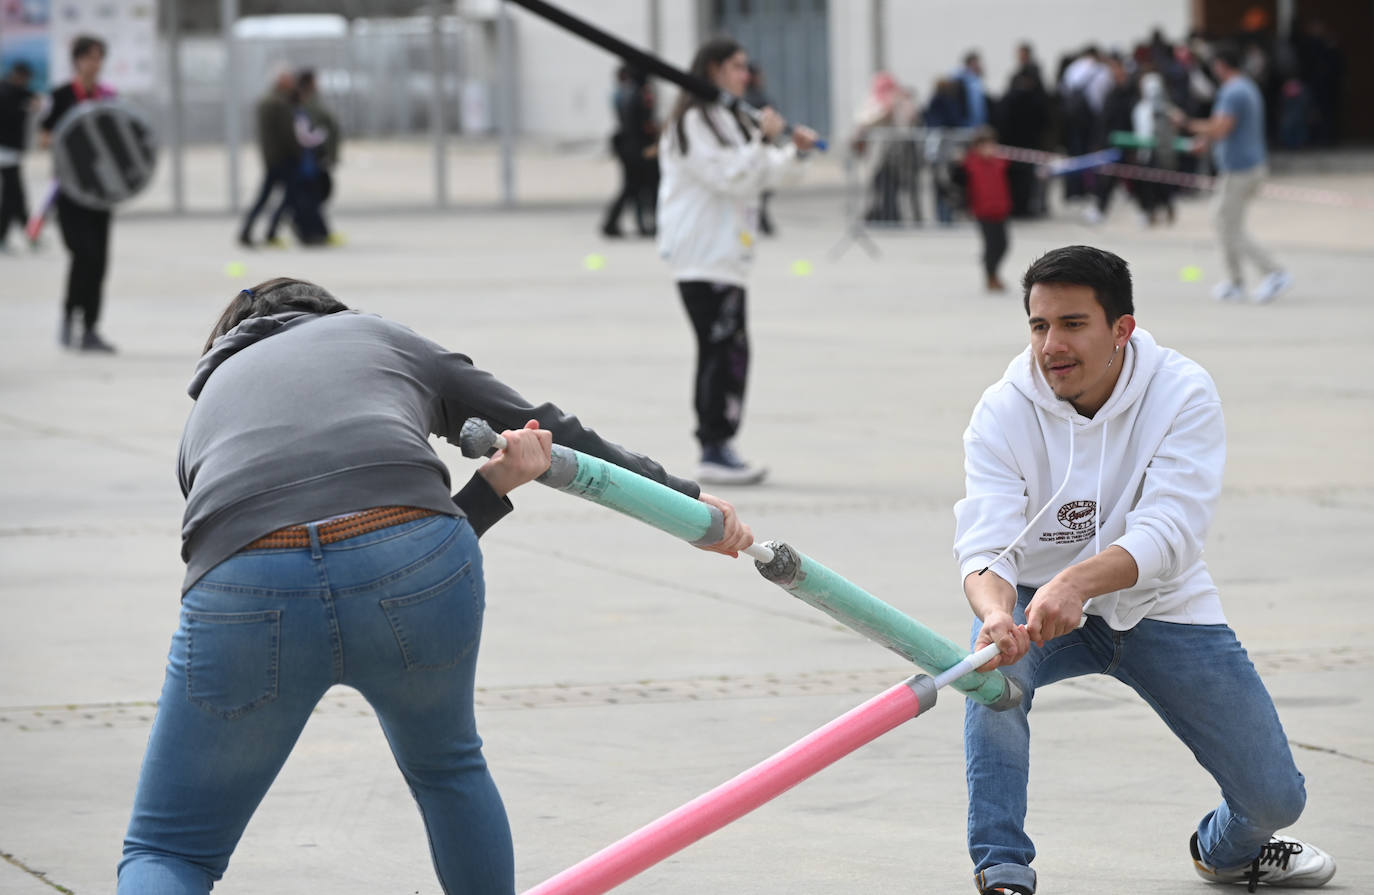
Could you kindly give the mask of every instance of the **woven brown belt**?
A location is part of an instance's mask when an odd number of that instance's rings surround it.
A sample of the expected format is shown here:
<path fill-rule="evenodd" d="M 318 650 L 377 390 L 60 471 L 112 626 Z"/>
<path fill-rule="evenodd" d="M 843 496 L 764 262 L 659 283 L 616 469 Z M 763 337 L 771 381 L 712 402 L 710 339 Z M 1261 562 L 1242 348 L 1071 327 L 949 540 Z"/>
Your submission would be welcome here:
<path fill-rule="evenodd" d="M 436 515 L 436 511 L 411 507 L 388 506 L 371 509 L 317 526 L 320 544 L 332 543 L 384 528 Z M 301 548 L 310 546 L 309 530 L 305 525 L 296 525 L 279 529 L 257 539 L 246 546 L 243 550 L 290 548 Z"/>

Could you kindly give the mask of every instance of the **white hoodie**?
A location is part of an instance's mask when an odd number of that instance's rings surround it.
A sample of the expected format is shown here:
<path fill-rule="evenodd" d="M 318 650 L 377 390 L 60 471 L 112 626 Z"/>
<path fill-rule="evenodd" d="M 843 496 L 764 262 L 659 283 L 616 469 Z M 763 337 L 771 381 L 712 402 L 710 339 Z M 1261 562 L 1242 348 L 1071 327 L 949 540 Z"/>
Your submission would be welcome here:
<path fill-rule="evenodd" d="M 1038 588 L 1068 566 L 1084 561 L 1114 543 L 1130 553 L 1139 568 L 1135 586 L 1088 601 L 1086 612 L 1103 617 L 1114 630 L 1128 630 L 1143 618 L 1190 624 L 1225 624 L 1218 594 L 1201 554 L 1220 491 L 1225 459 L 1225 432 L 1220 400 L 1210 376 L 1199 365 L 1175 351 L 1160 347 L 1146 331 L 1136 328 L 1123 354 L 1121 375 L 1107 403 L 1089 420 L 1053 394 L 1028 348 L 1010 363 L 1002 379 L 983 394 L 965 433 L 966 496 L 956 504 L 955 552 L 963 578 L 986 567 L 1013 585 Z"/>
<path fill-rule="evenodd" d="M 745 286 L 757 228 L 759 195 L 765 190 L 800 179 L 801 167 L 794 144 L 778 147 L 763 142 L 759 129 L 750 127 L 751 137 L 746 141 L 732 115 L 722 107 L 713 105 L 706 109 L 691 107 L 682 118 L 689 151 L 684 155 L 678 147 L 676 122 L 668 123 L 658 145 L 661 174 L 657 212 L 659 254 L 670 264 L 676 281 L 710 281 Z M 723 145 L 704 120 L 707 114 L 728 145 Z"/>

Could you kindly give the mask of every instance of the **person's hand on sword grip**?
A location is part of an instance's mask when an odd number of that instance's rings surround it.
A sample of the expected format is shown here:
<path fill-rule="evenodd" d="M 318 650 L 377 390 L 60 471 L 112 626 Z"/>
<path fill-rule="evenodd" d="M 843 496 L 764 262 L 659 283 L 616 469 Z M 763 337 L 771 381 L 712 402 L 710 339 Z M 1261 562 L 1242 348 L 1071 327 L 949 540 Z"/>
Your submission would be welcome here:
<path fill-rule="evenodd" d="M 712 495 L 702 492 L 697 499 L 720 510 L 724 518 L 724 534 L 721 540 L 714 544 L 703 546 L 700 549 L 721 553 L 733 557 L 738 557 L 739 552 L 753 544 L 754 540 L 750 527 L 740 520 L 734 508 L 730 503 Z"/>
<path fill-rule="evenodd" d="M 546 471 L 551 463 L 552 432 L 539 428 L 538 420 L 528 420 L 522 429 L 505 431 L 501 434 L 506 440 L 506 446 L 494 454 L 491 459 L 478 470 L 499 497 L 504 497 L 513 489 L 533 480 Z"/>
<path fill-rule="evenodd" d="M 778 112 L 771 107 L 766 107 L 761 111 L 758 121 L 761 133 L 766 140 L 771 142 L 786 129 L 786 121 Z"/>
<path fill-rule="evenodd" d="M 791 136 L 796 149 L 800 152 L 805 152 L 809 151 L 815 147 L 820 139 L 818 134 L 813 130 L 805 126 L 798 125 L 794 127 Z"/>
<path fill-rule="evenodd" d="M 1025 625 L 1017 625 L 1010 612 L 1002 610 L 990 610 L 984 614 L 983 624 L 973 650 L 975 652 L 995 642 L 998 646 L 1001 653 L 976 670 L 986 673 L 998 667 L 1014 664 L 1029 650 L 1030 639 Z"/>
<path fill-rule="evenodd" d="M 1062 573 L 1036 591 L 1026 610 L 1026 629 L 1029 639 L 1041 647 L 1048 641 L 1073 631 L 1078 627 L 1083 616 L 1083 607 L 1086 599 L 1065 581 Z"/>

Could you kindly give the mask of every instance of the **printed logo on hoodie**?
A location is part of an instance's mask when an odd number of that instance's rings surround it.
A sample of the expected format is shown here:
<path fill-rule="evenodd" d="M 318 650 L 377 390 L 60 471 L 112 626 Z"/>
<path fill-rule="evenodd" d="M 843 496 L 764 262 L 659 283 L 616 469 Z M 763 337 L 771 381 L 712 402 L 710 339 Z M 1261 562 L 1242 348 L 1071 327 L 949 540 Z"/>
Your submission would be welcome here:
<path fill-rule="evenodd" d="M 1077 500 L 1063 504 L 1058 510 L 1056 516 L 1058 522 L 1065 531 L 1045 531 L 1040 534 L 1039 541 L 1043 543 L 1066 544 L 1075 544 L 1091 539 L 1093 535 L 1096 510 L 1096 502 L 1092 500 Z"/>

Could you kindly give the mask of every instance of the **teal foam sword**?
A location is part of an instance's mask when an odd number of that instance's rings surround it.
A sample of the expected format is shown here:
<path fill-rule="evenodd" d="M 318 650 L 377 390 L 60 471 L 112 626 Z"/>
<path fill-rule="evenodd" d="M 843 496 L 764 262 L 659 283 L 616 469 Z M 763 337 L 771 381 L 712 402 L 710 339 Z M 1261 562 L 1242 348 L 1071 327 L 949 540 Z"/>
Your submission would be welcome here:
<path fill-rule="evenodd" d="M 997 671 L 982 673 L 973 670 L 979 665 L 957 645 L 783 542 L 769 541 L 745 549 L 761 574 L 794 596 L 940 678 L 969 697 L 998 711 L 1019 704 L 1022 693 L 1016 682 Z M 615 510 L 698 546 L 714 544 L 724 536 L 724 522 L 721 510 L 611 463 L 561 445 L 554 445 L 549 469 L 537 479 L 545 485 Z M 475 459 L 505 447 L 505 439 L 480 418 L 467 419 L 460 433 L 459 446 L 465 456 Z"/>

